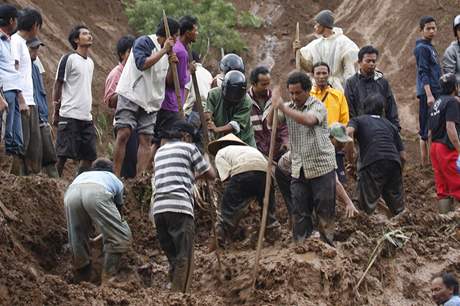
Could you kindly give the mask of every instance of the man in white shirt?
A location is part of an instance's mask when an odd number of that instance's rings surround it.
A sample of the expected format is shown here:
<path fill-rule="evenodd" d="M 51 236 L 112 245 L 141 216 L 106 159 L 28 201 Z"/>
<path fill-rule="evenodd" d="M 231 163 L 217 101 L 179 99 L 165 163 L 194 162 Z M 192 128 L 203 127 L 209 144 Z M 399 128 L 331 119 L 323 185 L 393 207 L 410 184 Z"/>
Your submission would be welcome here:
<path fill-rule="evenodd" d="M 41 136 L 39 124 L 38 108 L 34 101 L 34 97 L 32 75 L 32 62 L 26 42 L 36 37 L 42 25 L 42 16 L 36 9 L 26 8 L 19 12 L 17 31 L 11 38 L 11 48 L 16 70 L 19 72 L 22 91 L 23 96 L 28 108 L 28 112 L 22 112 L 21 115 L 23 138 L 24 164 L 21 168 L 24 169 L 23 174 L 27 175 L 33 173 L 39 173 L 41 169 Z"/>
<path fill-rule="evenodd" d="M 80 161 L 78 173 L 84 172 L 90 168 L 92 161 L 96 160 L 97 156 L 96 147 L 96 133 L 92 118 L 91 110 L 92 106 L 92 93 L 91 89 L 94 66 L 92 59 L 88 56 L 89 50 L 93 42 L 92 34 L 86 26 L 80 25 L 73 28 L 70 33 L 68 39 L 74 51 L 63 56 L 60 61 L 57 70 L 53 93 L 53 98 L 55 109 L 53 121 L 53 125 L 57 126 L 56 152 L 58 157 L 57 169 L 61 177 L 66 162 L 68 158 Z"/>

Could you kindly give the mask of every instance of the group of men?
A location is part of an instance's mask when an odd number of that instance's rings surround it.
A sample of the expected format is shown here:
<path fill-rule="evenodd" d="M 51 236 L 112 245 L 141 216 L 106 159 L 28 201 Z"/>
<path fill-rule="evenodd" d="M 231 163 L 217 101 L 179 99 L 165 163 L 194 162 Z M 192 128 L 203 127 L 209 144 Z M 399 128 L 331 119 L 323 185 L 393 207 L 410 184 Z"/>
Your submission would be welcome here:
<path fill-rule="evenodd" d="M 212 180 L 218 175 L 225 187 L 219 208 L 216 229 L 219 247 L 226 247 L 238 232 L 238 224 L 253 197 L 262 207 L 268 166 L 269 147 L 273 145 L 274 175 L 286 205 L 294 241 L 300 245 L 317 229 L 323 241 L 333 246 L 337 196 L 345 205 L 346 217 L 352 217 L 357 211 L 354 204 L 369 214 L 374 212 L 381 196 L 394 216 L 404 211 L 404 193 L 402 175 L 405 159 L 396 102 L 389 83 L 376 67 L 379 51 L 373 46 L 359 47 L 335 26 L 333 13 L 326 9 L 315 17 L 315 32 L 319 37 L 301 49 L 299 40 L 293 43 L 294 51 L 300 50 L 302 70 L 289 73 L 286 84 L 290 96 L 289 103 L 282 100 L 280 87 L 272 88 L 270 70 L 261 65 L 251 70 L 248 87 L 243 59 L 235 54 L 227 54 L 220 62 L 221 72 L 214 78 L 199 62 L 199 57 L 191 52 L 191 45 L 198 36 L 198 20 L 191 16 L 166 20 L 171 36 L 167 36 L 163 20 L 158 24 L 155 34 L 137 37 L 124 36 L 117 43 L 118 64 L 107 77 L 103 100 L 114 112 L 115 147 L 112 161 L 102 158 L 97 159 L 95 128 L 91 116 L 93 63 L 88 55 L 93 39 L 90 30 L 83 24 L 72 29 L 68 40 L 74 51 L 63 56 L 59 62 L 53 92 L 54 115 L 52 121 L 57 128 L 56 153 L 51 140 L 46 97 L 37 52 L 42 44 L 36 36 L 42 25 L 41 13 L 32 9 L 18 10 L 7 4 L 0 6 L 0 71 L 3 93 L 0 106 L 6 113 L 5 151 L 13 156 L 13 170 L 18 174 L 35 173 L 44 165 L 50 176 L 61 175 L 68 158 L 80 161 L 78 175 L 67 191 L 64 200 L 77 280 L 89 280 L 91 273 L 89 238 L 92 223 L 101 230 L 105 248 L 103 282 L 109 281 L 117 272 L 121 255 L 129 249 L 131 233 L 121 214 L 123 187 L 120 177 L 133 177 L 145 174 L 153 163 L 153 179 L 152 214 L 160 244 L 169 260 L 171 289 L 185 292 L 190 284 L 193 263 L 194 211 L 192 188 L 198 178 Z M 460 73 L 460 15 L 454 19 L 454 31 L 458 41 L 446 51 L 445 69 L 452 73 L 441 76 L 431 42 L 437 24 L 431 17 L 423 17 L 420 24 L 423 39 L 416 46 L 418 94 L 421 105 L 420 111 L 421 139 L 426 142 L 425 129 L 431 130 L 431 156 L 442 213 L 454 209 L 453 198 L 459 200 L 460 178 L 455 166 L 460 148 L 458 137 L 460 117 L 457 87 Z M 274 189 L 270 186 L 267 225 L 269 237 L 278 227 Z M 204 117 L 213 140 L 203 149 L 197 101 L 203 102 Z M 357 196 L 353 203 L 343 185 L 347 183 L 346 169 L 357 178 Z M 269 143 L 275 115 L 278 123 L 274 144 Z M 215 156 L 215 170 L 204 151 Z M 191 75 L 197 76 L 198 87 L 192 86 Z M 177 69 L 176 80 L 172 69 Z"/>

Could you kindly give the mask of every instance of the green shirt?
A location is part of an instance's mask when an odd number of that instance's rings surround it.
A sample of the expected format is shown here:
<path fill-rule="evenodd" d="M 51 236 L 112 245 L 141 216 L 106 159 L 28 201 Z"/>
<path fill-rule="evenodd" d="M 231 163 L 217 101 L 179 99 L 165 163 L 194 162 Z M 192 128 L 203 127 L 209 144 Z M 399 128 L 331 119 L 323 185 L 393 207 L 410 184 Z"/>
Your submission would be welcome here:
<path fill-rule="evenodd" d="M 237 104 L 232 104 L 224 101 L 221 87 L 217 87 L 209 91 L 205 111 L 212 113 L 213 121 L 217 127 L 225 126 L 226 125 L 233 121 L 235 123 L 239 126 L 239 131 L 234 130 L 234 134 L 247 144 L 253 147 L 256 147 L 253 128 L 250 120 L 250 116 L 252 104 L 250 97 L 247 95 Z M 220 134 L 215 136 L 220 137 L 225 135 Z"/>

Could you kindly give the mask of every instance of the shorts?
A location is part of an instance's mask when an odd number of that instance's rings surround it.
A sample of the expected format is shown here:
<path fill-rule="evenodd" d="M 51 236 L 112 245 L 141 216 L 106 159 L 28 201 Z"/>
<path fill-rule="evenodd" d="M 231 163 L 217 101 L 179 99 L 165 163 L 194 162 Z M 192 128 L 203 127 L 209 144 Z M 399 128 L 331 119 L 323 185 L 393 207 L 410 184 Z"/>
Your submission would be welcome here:
<path fill-rule="evenodd" d="M 68 158 L 78 160 L 84 160 L 93 161 L 97 158 L 96 143 L 96 133 L 94 125 L 92 121 L 86 121 L 70 118 L 60 117 L 57 130 L 56 151 L 58 157 Z"/>
<path fill-rule="evenodd" d="M 161 139 L 164 135 L 164 133 L 168 131 L 175 122 L 181 119 L 179 113 L 177 112 L 172 111 L 163 109 L 160 109 L 157 114 L 157 119 L 155 124 L 154 133 L 154 137 L 153 142 L 160 145 Z"/>
<path fill-rule="evenodd" d="M 156 120 L 157 112 L 148 113 L 141 107 L 123 96 L 119 95 L 115 115 L 115 130 L 122 128 L 129 128 L 132 130 L 137 130 L 137 134 L 143 134 L 153 136 Z"/>
<path fill-rule="evenodd" d="M 404 196 L 402 174 L 401 167 L 398 162 L 391 160 L 379 160 L 359 170 L 358 175 L 358 206 L 369 214 L 373 213 L 381 196 L 392 213 L 396 215 L 404 210 Z"/>

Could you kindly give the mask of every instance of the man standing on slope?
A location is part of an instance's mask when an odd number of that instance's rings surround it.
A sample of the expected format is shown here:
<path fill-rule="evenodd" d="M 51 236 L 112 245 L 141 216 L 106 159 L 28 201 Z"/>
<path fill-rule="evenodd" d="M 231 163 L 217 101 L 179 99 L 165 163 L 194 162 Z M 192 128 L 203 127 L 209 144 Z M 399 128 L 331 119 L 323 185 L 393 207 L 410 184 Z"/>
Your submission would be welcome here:
<path fill-rule="evenodd" d="M 429 111 L 440 94 L 439 80 L 441 76 L 441 69 L 438 58 L 438 54 L 432 43 L 437 31 L 437 27 L 435 19 L 430 16 L 425 16 L 420 19 L 420 30 L 423 38 L 416 40 L 416 46 L 414 50 L 414 54 L 416 59 L 416 71 L 417 75 L 416 82 L 416 93 L 419 100 L 420 149 L 421 157 L 421 166 L 429 165 L 428 130 Z"/>
<path fill-rule="evenodd" d="M 343 34 L 343 29 L 334 26 L 334 18 L 333 13 L 329 10 L 323 10 L 315 16 L 315 34 L 320 37 L 314 40 L 304 47 L 300 49 L 300 41 L 295 41 L 293 45 L 295 52 L 299 49 L 301 55 L 300 60 L 302 69 L 309 73 L 312 71 L 312 66 L 318 62 L 324 62 L 328 64 L 331 71 L 329 80 L 333 88 L 343 91 L 345 81 L 355 73 L 354 65 L 357 59 L 358 47 L 353 41 Z"/>

